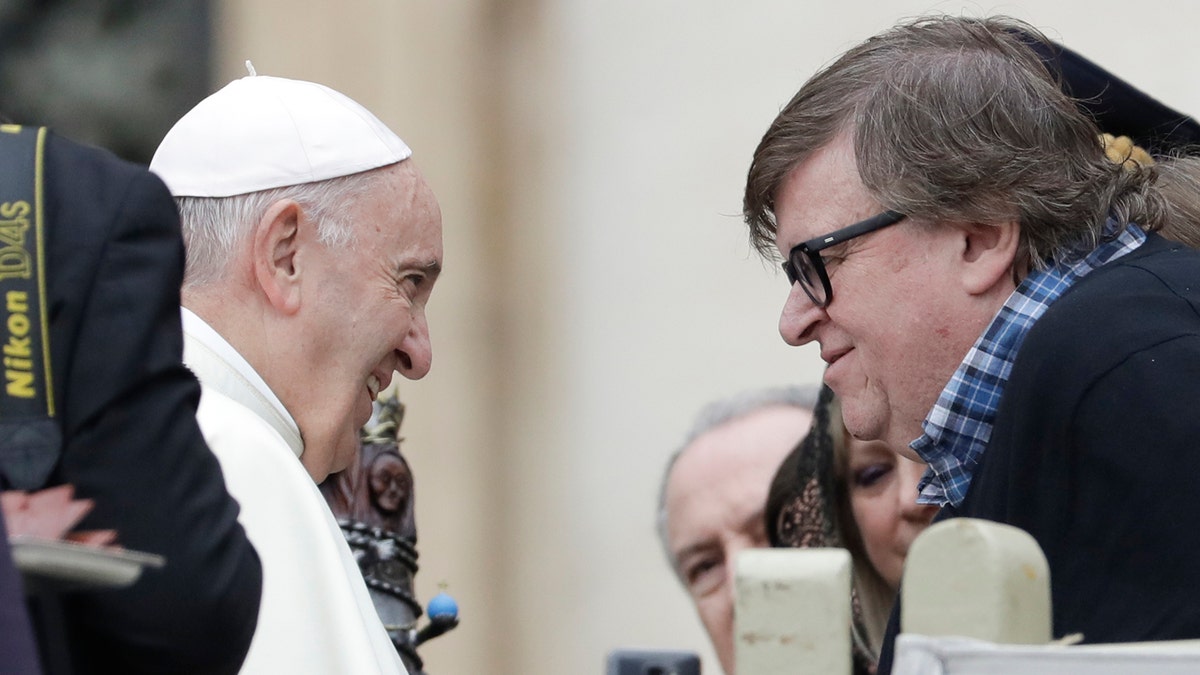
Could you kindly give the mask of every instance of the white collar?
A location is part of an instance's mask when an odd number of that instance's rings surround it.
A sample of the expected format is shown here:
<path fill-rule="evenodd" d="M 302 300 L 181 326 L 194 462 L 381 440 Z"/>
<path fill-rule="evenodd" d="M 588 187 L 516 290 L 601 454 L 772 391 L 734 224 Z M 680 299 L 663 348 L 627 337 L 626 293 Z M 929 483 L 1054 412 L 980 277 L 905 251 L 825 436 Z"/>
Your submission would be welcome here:
<path fill-rule="evenodd" d="M 304 448 L 298 425 L 264 380 L 231 344 L 205 321 L 187 308 L 181 306 L 182 324 L 185 337 L 184 362 L 193 371 L 204 386 L 218 391 L 253 411 L 279 433 L 295 454 L 300 457 Z"/>

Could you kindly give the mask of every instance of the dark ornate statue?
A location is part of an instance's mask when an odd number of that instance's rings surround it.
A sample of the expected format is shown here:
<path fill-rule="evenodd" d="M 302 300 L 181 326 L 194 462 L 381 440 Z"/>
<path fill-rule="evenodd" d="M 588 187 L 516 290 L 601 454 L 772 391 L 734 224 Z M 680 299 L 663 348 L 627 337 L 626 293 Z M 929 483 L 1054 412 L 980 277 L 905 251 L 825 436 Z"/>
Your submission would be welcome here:
<path fill-rule="evenodd" d="M 319 486 L 338 522 L 358 562 L 374 604 L 408 671 L 413 675 L 424 675 L 423 664 L 415 649 L 421 642 L 441 634 L 458 624 L 457 609 L 448 596 L 440 595 L 430 603 L 430 621 L 418 631 L 417 622 L 424 612 L 415 597 L 413 581 L 417 570 L 414 481 L 410 467 L 399 451 L 399 430 L 405 407 L 393 396 L 376 403 L 374 416 L 362 430 L 359 461 L 342 472 L 332 474 Z"/>

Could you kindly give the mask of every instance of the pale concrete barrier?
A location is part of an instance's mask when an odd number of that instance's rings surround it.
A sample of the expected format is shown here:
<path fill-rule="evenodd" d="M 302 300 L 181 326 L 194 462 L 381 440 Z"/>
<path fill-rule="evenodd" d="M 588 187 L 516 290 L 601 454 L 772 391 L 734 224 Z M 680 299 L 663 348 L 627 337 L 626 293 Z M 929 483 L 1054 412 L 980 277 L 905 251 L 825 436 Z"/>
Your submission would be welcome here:
<path fill-rule="evenodd" d="M 1015 527 L 977 519 L 959 518 L 936 523 L 924 531 L 910 547 L 902 581 L 903 597 L 901 620 L 901 631 L 931 636 L 956 635 L 1006 644 L 1047 644 L 1051 639 L 1051 609 L 1049 568 L 1044 554 L 1031 535 Z"/>
<path fill-rule="evenodd" d="M 753 549 L 740 552 L 736 558 L 735 605 L 735 656 L 738 674 L 745 675 L 841 675 L 851 673 L 850 620 L 851 559 L 844 549 Z"/>
<path fill-rule="evenodd" d="M 1070 646 L 1071 638 L 1051 642 L 1050 581 L 1047 562 L 1039 546 L 1026 532 L 1010 526 L 973 519 L 953 519 L 929 527 L 911 546 L 903 578 L 902 633 L 897 640 L 893 675 L 1006 675 L 1012 673 L 1056 675 L 1115 675 L 1134 672 L 1173 675 L 1200 673 L 1200 640 Z M 851 561 L 843 549 L 760 549 L 741 552 L 736 561 L 735 643 L 738 675 L 846 675 L 851 672 L 850 599 Z"/>
<path fill-rule="evenodd" d="M 935 637 L 903 633 L 897 638 L 896 655 L 892 675 L 1010 675 L 1014 673 L 1034 675 L 1122 675 L 1146 673 L 1156 675 L 1193 675 L 1200 672 L 1200 641 L 1181 641 L 1067 646 L 1062 644 L 1036 645 L 1001 644 L 962 637 Z"/>

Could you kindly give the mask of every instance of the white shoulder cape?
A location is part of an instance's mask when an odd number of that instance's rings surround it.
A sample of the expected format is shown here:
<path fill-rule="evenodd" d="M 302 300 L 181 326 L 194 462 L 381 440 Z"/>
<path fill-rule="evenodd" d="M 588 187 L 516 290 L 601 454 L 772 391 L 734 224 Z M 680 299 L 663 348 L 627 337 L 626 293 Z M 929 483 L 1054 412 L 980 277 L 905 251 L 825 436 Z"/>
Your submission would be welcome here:
<path fill-rule="evenodd" d="M 202 396 L 197 416 L 203 434 L 220 463 L 228 490 L 241 505 L 239 519 L 263 562 L 263 593 L 257 628 L 241 673 L 258 675 L 285 673 L 367 675 L 400 675 L 406 673 L 372 603 L 355 560 L 321 493 L 275 426 L 245 404 L 208 385 L 202 377 Z M 184 361 L 208 360 L 193 370 L 207 373 L 226 364 L 214 363 L 212 350 L 195 350 L 194 336 L 187 335 Z"/>

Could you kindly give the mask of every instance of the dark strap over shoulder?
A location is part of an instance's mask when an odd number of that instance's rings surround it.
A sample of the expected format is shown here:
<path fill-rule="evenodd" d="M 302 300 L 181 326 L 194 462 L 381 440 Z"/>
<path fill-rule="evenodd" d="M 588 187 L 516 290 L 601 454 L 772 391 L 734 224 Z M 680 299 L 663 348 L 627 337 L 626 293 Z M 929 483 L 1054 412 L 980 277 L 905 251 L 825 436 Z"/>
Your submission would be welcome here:
<path fill-rule="evenodd" d="M 45 261 L 43 161 L 46 132 L 45 127 L 25 127 L 17 125 L 0 125 L 0 327 L 0 365 L 3 369 L 3 387 L 0 391 L 0 487 L 30 490 L 43 487 L 61 452 L 61 431 L 55 416 L 48 322 Z"/>

